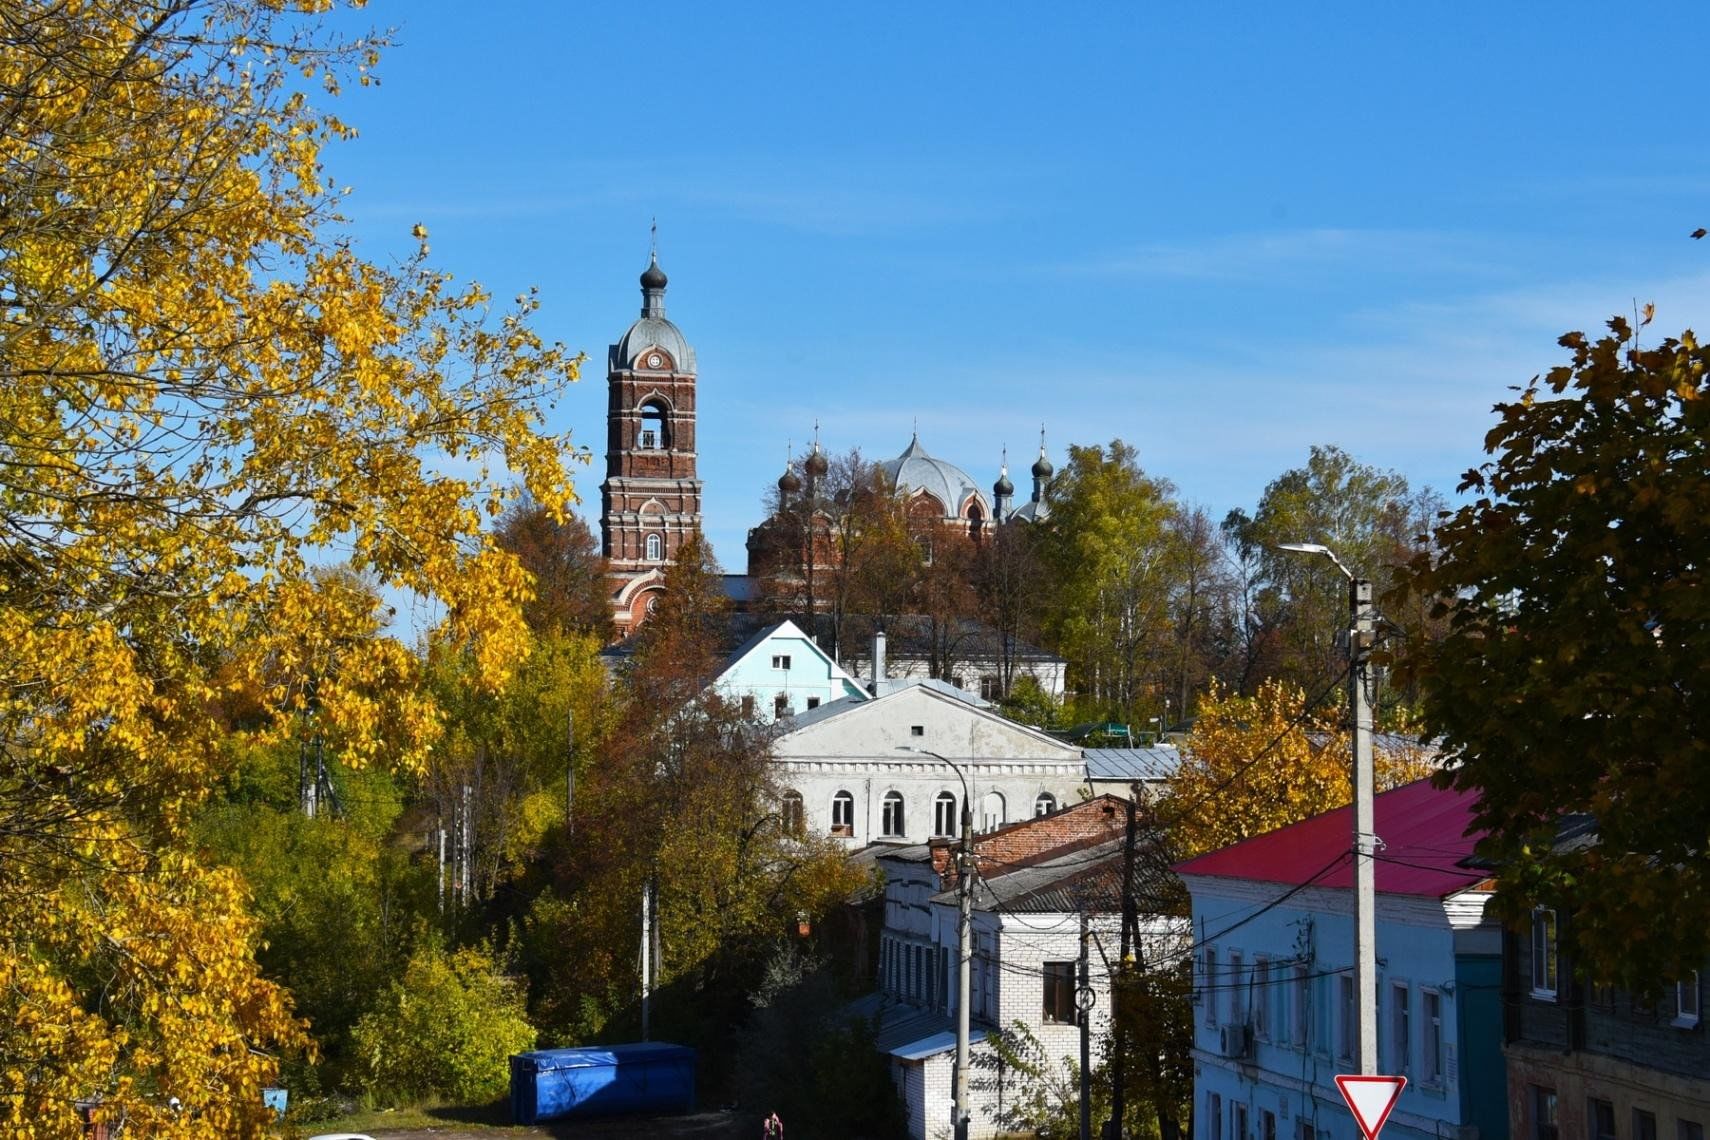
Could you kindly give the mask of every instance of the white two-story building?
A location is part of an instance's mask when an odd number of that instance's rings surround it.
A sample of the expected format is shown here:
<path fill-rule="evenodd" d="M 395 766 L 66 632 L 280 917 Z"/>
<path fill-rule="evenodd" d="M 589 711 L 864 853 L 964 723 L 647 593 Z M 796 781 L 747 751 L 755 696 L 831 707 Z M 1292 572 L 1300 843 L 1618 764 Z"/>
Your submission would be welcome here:
<path fill-rule="evenodd" d="M 1196 957 L 1195 1125 L 1198 1140 L 1359 1140 L 1361 1134 L 1333 1082 L 1336 1074 L 1357 1072 L 1350 808 L 1342 808 L 1190 860 L 1176 867 L 1191 894 Z M 1419 781 L 1375 797 L 1375 829 L 1381 843 L 1376 867 L 1379 1073 L 1406 1076 L 1409 1082 L 1383 1132 L 1385 1140 L 1501 1140 L 1508 1135 L 1502 1050 L 1500 927 L 1484 913 L 1492 891 L 1487 872 L 1466 864 L 1473 851 L 1470 797 Z"/>

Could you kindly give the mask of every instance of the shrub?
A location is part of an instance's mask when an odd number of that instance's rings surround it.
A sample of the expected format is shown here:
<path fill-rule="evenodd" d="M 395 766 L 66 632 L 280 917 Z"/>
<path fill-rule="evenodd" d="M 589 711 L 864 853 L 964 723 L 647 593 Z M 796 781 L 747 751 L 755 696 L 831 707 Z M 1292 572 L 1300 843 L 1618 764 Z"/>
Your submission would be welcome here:
<path fill-rule="evenodd" d="M 523 996 L 515 984 L 498 973 L 489 955 L 471 948 L 450 953 L 432 945 L 416 951 L 400 980 L 392 982 L 372 1010 L 361 1018 L 354 1031 L 355 1050 L 370 1096 L 381 1103 L 443 1098 L 465 1103 L 481 1103 L 503 1095 L 508 1085 L 508 1057 L 534 1047 L 537 1034 L 525 1017 Z"/>

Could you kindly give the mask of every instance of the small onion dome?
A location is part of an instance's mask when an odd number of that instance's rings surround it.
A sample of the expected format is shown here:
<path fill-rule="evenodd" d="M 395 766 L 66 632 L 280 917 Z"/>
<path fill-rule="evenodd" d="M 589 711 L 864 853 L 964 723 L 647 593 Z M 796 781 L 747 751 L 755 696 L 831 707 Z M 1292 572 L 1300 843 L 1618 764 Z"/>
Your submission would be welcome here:
<path fill-rule="evenodd" d="M 780 491 L 786 494 L 793 494 L 801 489 L 801 481 L 792 470 L 788 469 L 777 479 L 777 485 Z"/>
<path fill-rule="evenodd" d="M 817 478 L 825 475 L 828 469 L 828 462 L 825 456 L 816 446 L 804 462 L 804 468 L 809 476 Z"/>
<path fill-rule="evenodd" d="M 1040 456 L 1032 466 L 1031 471 L 1033 476 L 1038 479 L 1046 479 L 1052 476 L 1054 467 L 1042 450 Z"/>
<path fill-rule="evenodd" d="M 1013 495 L 1015 488 L 1005 469 L 1000 473 L 1000 477 L 993 485 L 994 494 L 998 497 L 1008 497 Z"/>
<path fill-rule="evenodd" d="M 655 260 L 650 262 L 649 266 L 640 277 L 640 284 L 644 289 L 653 290 L 662 290 L 666 288 L 668 281 L 667 277 Z"/>

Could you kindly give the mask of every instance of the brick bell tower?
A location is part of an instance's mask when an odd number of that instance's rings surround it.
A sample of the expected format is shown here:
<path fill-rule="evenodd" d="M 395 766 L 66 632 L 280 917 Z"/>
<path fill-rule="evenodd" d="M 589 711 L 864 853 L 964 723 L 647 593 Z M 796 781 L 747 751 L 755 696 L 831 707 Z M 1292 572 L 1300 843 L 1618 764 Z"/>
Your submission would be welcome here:
<path fill-rule="evenodd" d="M 660 593 L 665 570 L 687 539 L 700 530 L 702 485 L 696 474 L 696 364 L 694 351 L 675 324 L 665 317 L 666 274 L 658 266 L 656 248 L 640 280 L 643 298 L 640 316 L 608 352 L 608 429 L 606 478 L 602 484 L 601 543 L 611 571 L 613 619 L 619 637 L 627 636 L 642 624 Z"/>

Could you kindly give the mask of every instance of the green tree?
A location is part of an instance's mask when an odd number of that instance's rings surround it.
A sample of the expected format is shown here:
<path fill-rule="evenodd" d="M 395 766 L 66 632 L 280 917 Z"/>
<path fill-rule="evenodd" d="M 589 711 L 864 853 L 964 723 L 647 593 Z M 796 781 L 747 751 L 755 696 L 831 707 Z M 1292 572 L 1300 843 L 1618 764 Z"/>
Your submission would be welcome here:
<path fill-rule="evenodd" d="M 1418 548 L 1417 537 L 1428 532 L 1442 501 L 1428 489 L 1415 493 L 1402 475 L 1359 462 L 1338 447 L 1314 445 L 1306 465 L 1285 472 L 1267 486 L 1253 515 L 1233 511 L 1222 526 L 1236 562 L 1256 571 L 1247 579 L 1251 593 L 1245 615 L 1254 626 L 1245 637 L 1266 646 L 1269 655 L 1249 679 L 1275 675 L 1314 691 L 1331 682 L 1344 668 L 1345 654 L 1337 635 L 1347 627 L 1348 600 L 1346 579 L 1329 561 L 1280 550 L 1282 543 L 1315 542 L 1329 546 L 1353 572 L 1373 579 L 1380 593 L 1388 590 L 1397 572 Z M 1384 613 L 1409 638 L 1427 636 L 1433 631 L 1413 609 Z"/>
<path fill-rule="evenodd" d="M 1497 409 L 1498 421 L 1484 441 L 1495 459 L 1467 474 L 1462 488 L 1476 495 L 1437 529 L 1438 557 L 1414 559 L 1404 580 L 1405 598 L 1430 601 L 1448 629 L 1442 640 L 1414 645 L 1403 666 L 1423 688 L 1425 725 L 1455 760 L 1440 779 L 1477 795 L 1476 824 L 1490 833 L 1480 849 L 1501 867 L 1498 906 L 1516 921 L 1535 903 L 1559 907 L 1564 954 L 1589 978 L 1649 990 L 1710 960 L 1710 780 L 1710 703 L 1710 528 L 1710 353 L 1688 332 L 1647 349 L 1619 316 L 1599 340 L 1574 331 L 1559 340 L 1569 358 Z M 1557 846 L 1554 829 L 1571 812 L 1594 818 L 1597 842 Z"/>
<path fill-rule="evenodd" d="M 1107 447 L 1071 446 L 1069 462 L 1051 486 L 1051 513 L 1040 541 L 1056 587 L 1046 626 L 1059 651 L 1070 661 L 1074 686 L 1093 700 L 1098 715 L 1133 720 L 1162 705 L 1157 690 L 1172 639 L 1170 606 L 1177 553 L 1173 521 L 1177 510 L 1169 482 L 1149 476 L 1139 466 L 1135 449 L 1117 439 Z"/>
<path fill-rule="evenodd" d="M 353 1035 L 367 1090 L 381 1104 L 445 1098 L 462 1103 L 484 1103 L 503 1095 L 509 1083 L 509 1056 L 534 1048 L 537 1035 L 525 1017 L 523 996 L 482 950 L 464 949 L 449 954 L 430 944 L 415 952 L 403 974 L 380 995 L 374 1009 L 357 1023 Z"/>

